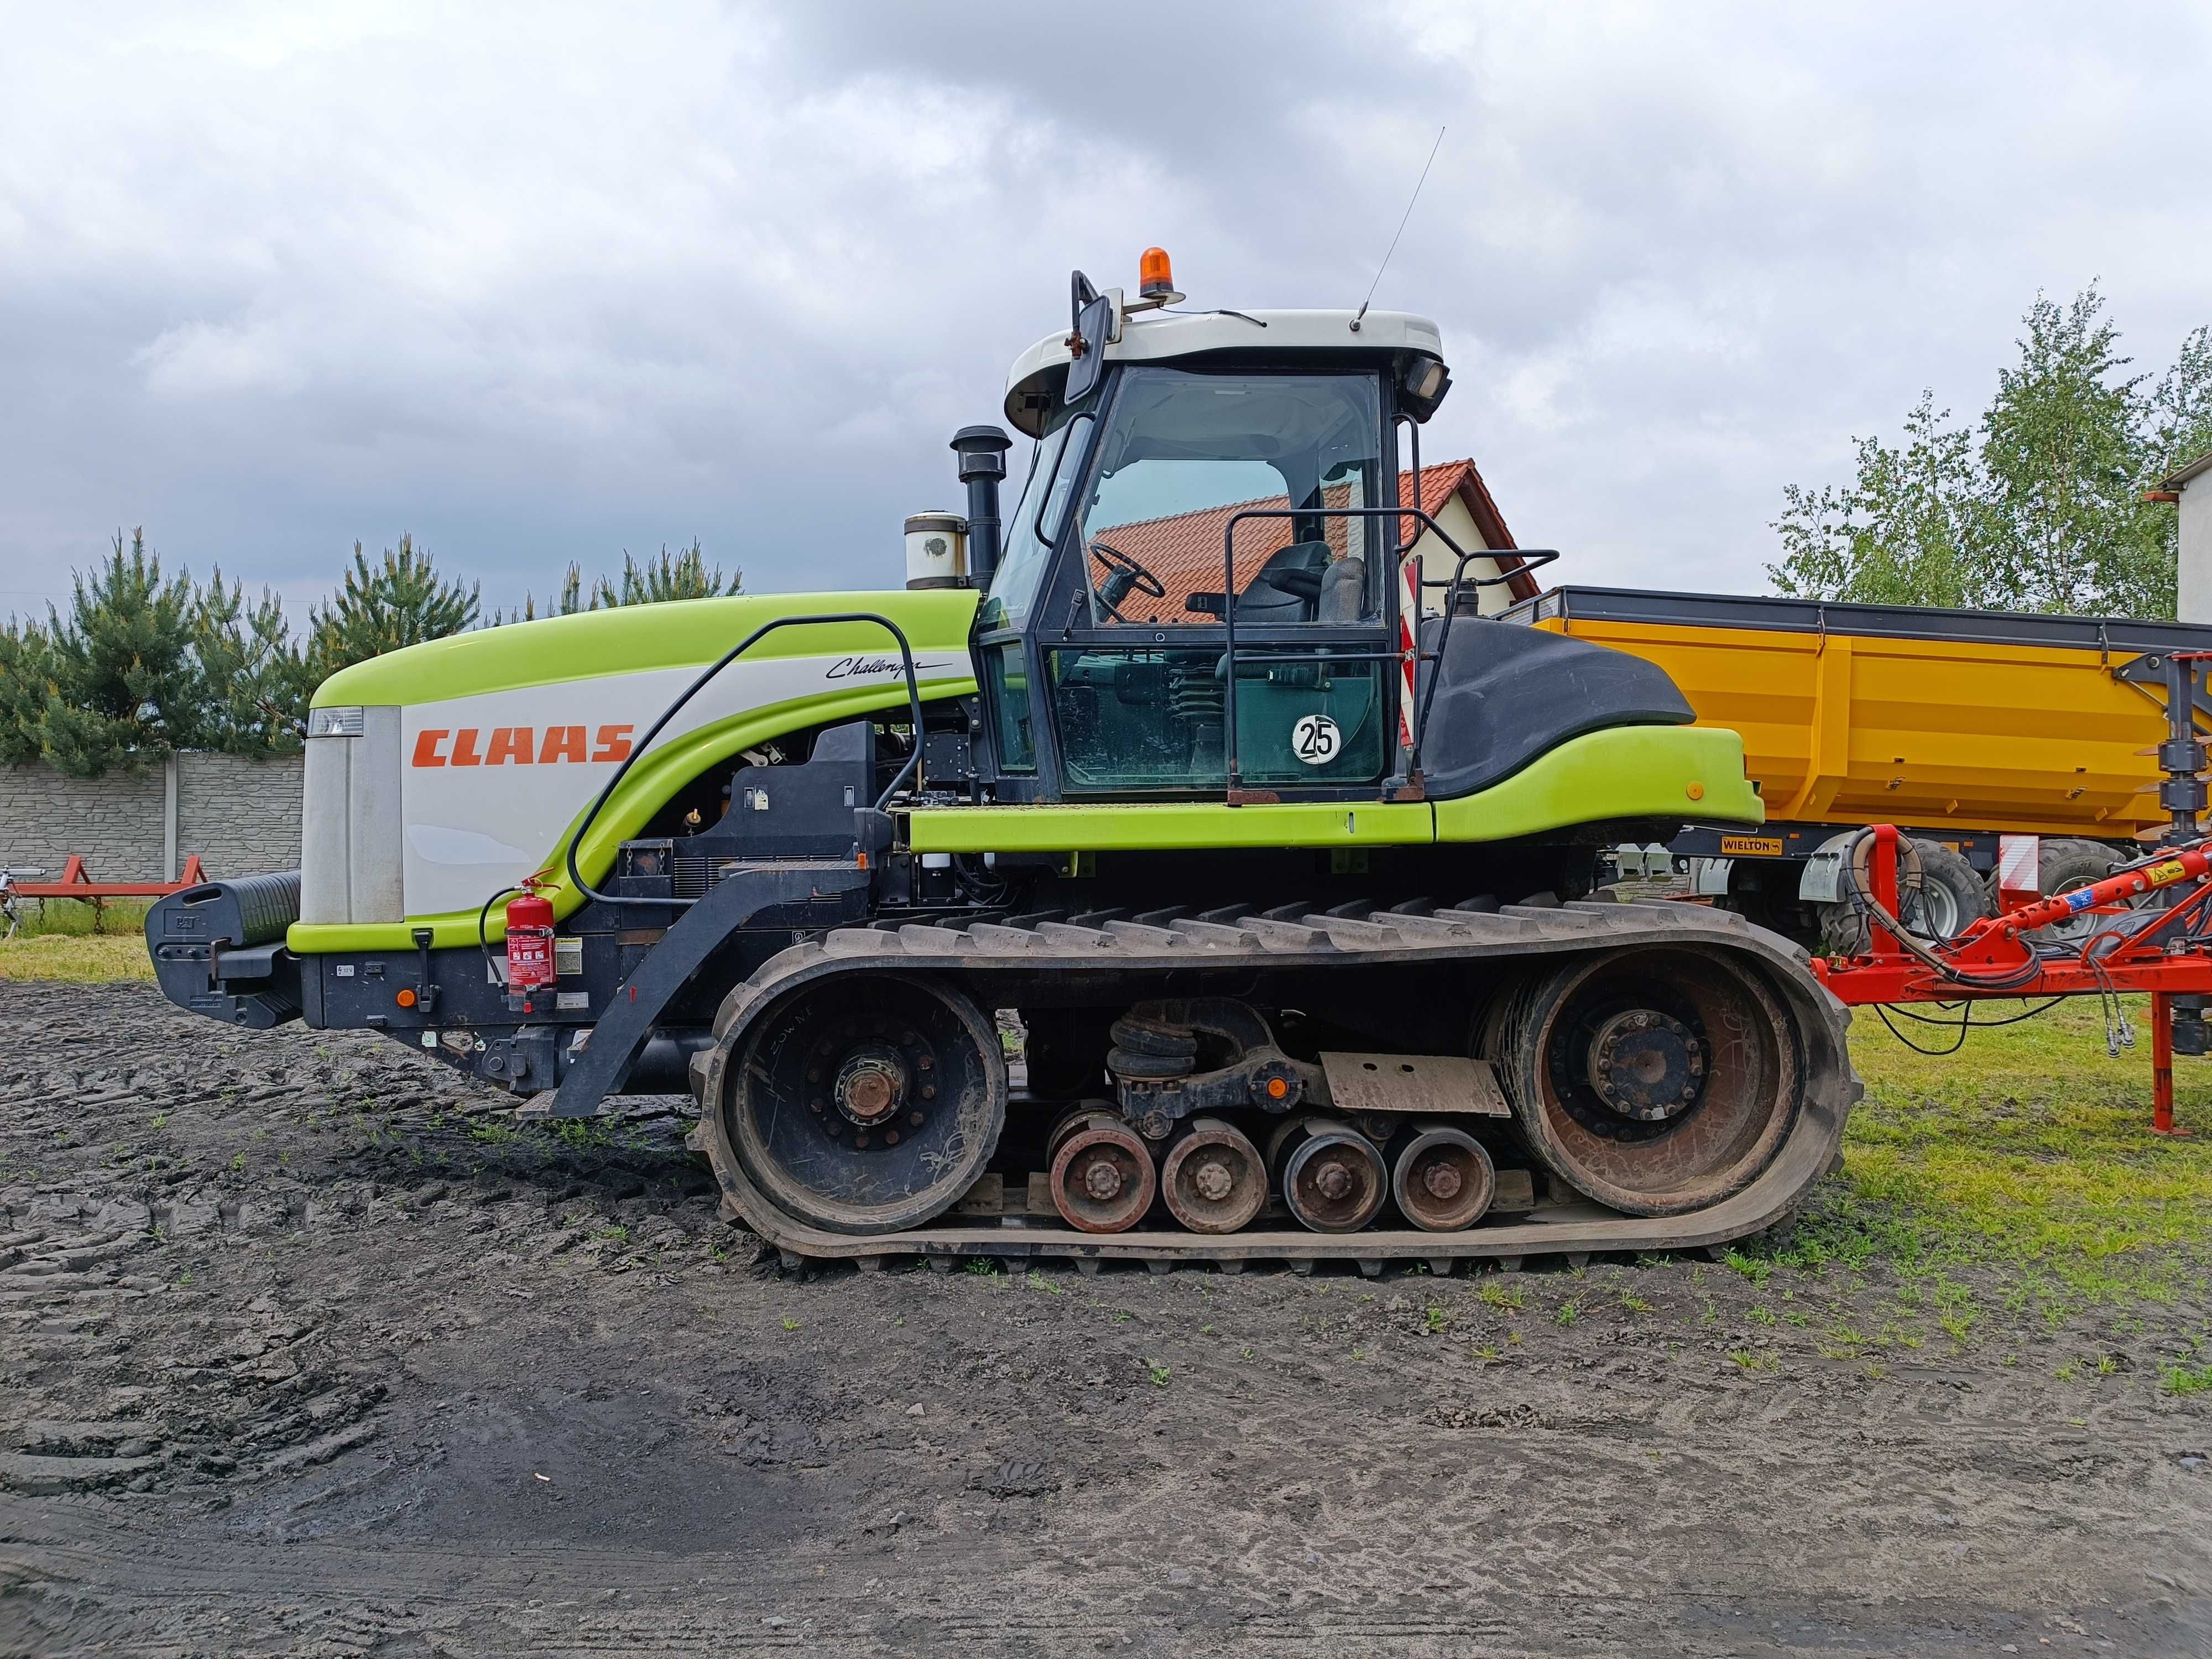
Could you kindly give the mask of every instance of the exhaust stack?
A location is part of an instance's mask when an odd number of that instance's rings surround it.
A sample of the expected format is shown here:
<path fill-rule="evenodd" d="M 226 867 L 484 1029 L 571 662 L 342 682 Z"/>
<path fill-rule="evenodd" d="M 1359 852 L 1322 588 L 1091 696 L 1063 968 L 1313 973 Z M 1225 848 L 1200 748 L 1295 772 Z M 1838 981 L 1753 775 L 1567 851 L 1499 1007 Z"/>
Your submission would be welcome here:
<path fill-rule="evenodd" d="M 1000 550 L 1000 483 L 1006 473 L 1006 453 L 1012 441 L 1002 429 L 992 425 L 974 425 L 959 429 L 950 445 L 958 456 L 958 474 L 967 490 L 967 580 L 969 586 L 988 590 L 994 574 Z"/>

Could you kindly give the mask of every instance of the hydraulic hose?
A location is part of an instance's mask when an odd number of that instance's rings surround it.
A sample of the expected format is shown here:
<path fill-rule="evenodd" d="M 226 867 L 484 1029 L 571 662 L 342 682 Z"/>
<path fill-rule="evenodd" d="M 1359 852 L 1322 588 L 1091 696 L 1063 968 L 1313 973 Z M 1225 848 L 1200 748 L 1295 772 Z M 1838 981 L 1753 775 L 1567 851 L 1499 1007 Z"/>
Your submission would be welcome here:
<path fill-rule="evenodd" d="M 611 905 L 689 908 L 696 898 L 641 898 L 609 895 L 592 887 L 580 874 L 577 851 L 585 836 L 627 775 L 675 715 L 726 668 L 767 635 L 784 627 L 860 623 L 879 625 L 895 638 L 901 653 L 915 742 L 905 763 L 872 805 L 878 811 L 905 785 L 921 763 L 923 715 L 910 644 L 904 632 L 887 617 L 873 612 L 846 612 L 779 618 L 762 625 L 704 671 L 661 713 L 604 786 L 569 839 L 565 857 L 567 873 L 574 890 L 593 902 Z"/>
<path fill-rule="evenodd" d="M 2007 989 L 2028 983 L 2041 971 L 2039 964 L 2033 960 L 2024 967 L 1988 975 L 1968 974 L 1949 963 L 1912 935 L 1899 918 L 1860 886 L 1856 872 L 1856 854 L 1861 845 L 1875 832 L 1876 825 L 1862 828 L 1845 848 L 1840 868 L 1853 904 L 1878 921 L 1908 955 L 1954 984 L 1984 989 Z"/>
<path fill-rule="evenodd" d="M 1856 867 L 1858 848 L 1875 831 L 1875 826 L 1866 826 L 1851 838 L 1842 861 L 1842 870 L 1853 903 L 1883 926 L 1907 954 L 1953 984 L 1986 990 L 2005 990 L 2028 984 L 2040 971 L 2040 960 L 2048 953 L 2022 939 L 2031 953 L 2031 961 L 2020 968 L 1988 975 L 1966 972 L 1936 953 L 1911 934 L 1898 918 L 1859 885 Z M 2107 880 L 2172 856 L 2185 848 L 2168 847 L 2119 866 L 2103 878 Z M 2081 946 L 2081 957 L 2085 966 L 2095 968 L 2091 949 L 2100 939 L 2123 937 L 2132 929 L 2102 929 Z M 2211 887 L 2184 899 L 2175 910 L 2200 903 Z M 2145 926 L 2172 920 L 2171 909 L 2160 916 L 2146 916 Z M 2191 848 L 2203 848 L 2203 841 L 2190 843 Z"/>

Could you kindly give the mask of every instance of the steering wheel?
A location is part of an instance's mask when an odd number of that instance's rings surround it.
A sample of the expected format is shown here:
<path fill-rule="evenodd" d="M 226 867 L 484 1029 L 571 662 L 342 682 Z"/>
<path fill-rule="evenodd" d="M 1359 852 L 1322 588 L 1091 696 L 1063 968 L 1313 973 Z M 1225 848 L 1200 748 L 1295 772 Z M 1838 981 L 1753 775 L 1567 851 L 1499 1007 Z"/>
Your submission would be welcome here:
<path fill-rule="evenodd" d="M 1133 592 L 1154 598 L 1165 598 L 1165 589 L 1158 578 L 1137 560 L 1103 541 L 1092 539 L 1088 547 L 1091 556 L 1104 567 L 1104 574 L 1095 590 L 1099 603 L 1117 622 L 1127 622 L 1117 607 Z"/>

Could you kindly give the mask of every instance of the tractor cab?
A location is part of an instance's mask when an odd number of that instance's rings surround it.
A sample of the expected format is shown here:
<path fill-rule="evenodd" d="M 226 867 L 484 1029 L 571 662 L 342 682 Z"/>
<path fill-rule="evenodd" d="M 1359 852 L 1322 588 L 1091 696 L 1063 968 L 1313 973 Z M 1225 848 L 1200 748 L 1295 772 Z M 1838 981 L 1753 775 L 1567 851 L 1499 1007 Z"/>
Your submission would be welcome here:
<path fill-rule="evenodd" d="M 1136 301 L 1073 276 L 1071 331 L 1037 342 L 1014 365 L 1005 403 L 1008 420 L 1034 447 L 994 547 L 977 547 L 981 599 L 972 640 L 1001 801 L 1200 796 L 1235 800 L 1374 799 L 1408 788 L 1400 557 L 1423 520 L 1395 510 L 1402 453 L 1418 465 L 1418 432 L 1449 386 L 1436 325 L 1416 316 L 1383 312 L 1173 310 L 1164 254 L 1152 252 Z"/>

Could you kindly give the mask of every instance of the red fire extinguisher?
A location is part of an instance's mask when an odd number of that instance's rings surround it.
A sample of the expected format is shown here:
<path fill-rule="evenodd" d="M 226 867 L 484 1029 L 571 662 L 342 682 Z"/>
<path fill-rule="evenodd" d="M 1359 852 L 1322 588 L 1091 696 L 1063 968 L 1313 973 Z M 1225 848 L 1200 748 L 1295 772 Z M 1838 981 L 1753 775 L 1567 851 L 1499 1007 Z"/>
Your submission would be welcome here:
<path fill-rule="evenodd" d="M 506 905 L 505 915 L 507 989 L 510 995 L 525 994 L 555 984 L 556 975 L 554 949 L 554 911 L 550 902 L 537 891 L 534 881 L 525 881 L 523 890 Z"/>

